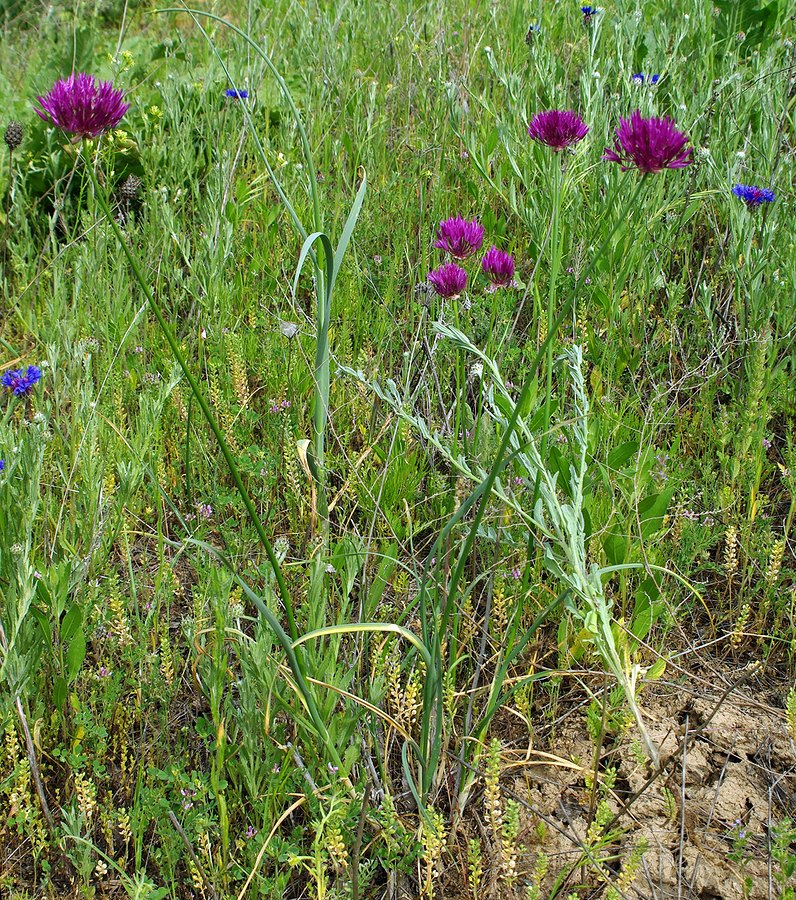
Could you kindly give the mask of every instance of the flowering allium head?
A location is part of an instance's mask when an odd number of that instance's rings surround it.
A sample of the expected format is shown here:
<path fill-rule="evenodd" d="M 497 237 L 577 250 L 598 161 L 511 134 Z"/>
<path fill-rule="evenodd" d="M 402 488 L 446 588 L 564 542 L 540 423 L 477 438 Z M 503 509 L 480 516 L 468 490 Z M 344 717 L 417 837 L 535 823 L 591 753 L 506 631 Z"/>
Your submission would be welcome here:
<path fill-rule="evenodd" d="M 0 379 L 0 383 L 10 392 L 17 396 L 22 396 L 28 394 L 35 384 L 41 379 L 42 375 L 41 369 L 34 365 L 29 365 L 25 373 L 20 369 L 12 370 L 4 373 Z"/>
<path fill-rule="evenodd" d="M 233 99 L 239 99 L 243 100 L 248 98 L 249 95 L 247 90 L 241 89 L 242 90 L 228 89 L 225 92 L 226 97 Z"/>
<path fill-rule="evenodd" d="M 501 287 L 509 287 L 513 281 L 515 263 L 511 255 L 493 246 L 485 254 L 482 261 L 482 269 L 490 282 L 489 289 L 491 293 Z"/>
<path fill-rule="evenodd" d="M 124 102 L 124 92 L 114 89 L 110 81 L 96 83 L 94 76 L 83 73 L 73 74 L 66 79 L 57 81 L 46 96 L 36 97 L 42 108 L 34 110 L 43 120 L 73 134 L 76 139 L 89 137 L 94 138 L 116 127 L 131 105 Z"/>
<path fill-rule="evenodd" d="M 677 130 L 673 118 L 643 118 L 640 111 L 636 109 L 628 120 L 620 118 L 620 124 L 616 131 L 613 148 L 606 148 L 602 159 L 620 164 L 623 171 L 634 167 L 644 173 L 657 173 L 666 168 L 683 168 L 692 162 L 693 148 L 687 147 L 688 137 Z"/>
<path fill-rule="evenodd" d="M 476 220 L 468 221 L 458 216 L 441 221 L 437 231 L 437 239 L 432 246 L 446 252 L 455 259 L 464 260 L 479 250 L 482 244 L 484 235 L 484 228 Z"/>
<path fill-rule="evenodd" d="M 589 130 L 583 121 L 575 112 L 568 110 L 552 110 L 535 114 L 528 128 L 529 135 L 534 139 L 558 152 L 578 142 L 584 138 Z"/>
<path fill-rule="evenodd" d="M 457 297 L 465 290 L 467 279 L 466 271 L 454 263 L 446 263 L 428 273 L 427 279 L 439 296 L 448 299 L 452 299 Z"/>
<path fill-rule="evenodd" d="M 773 190 L 766 188 L 736 184 L 732 189 L 732 193 L 743 201 L 749 209 L 753 209 L 765 203 L 769 203 L 773 202 L 775 198 L 775 194 Z"/>

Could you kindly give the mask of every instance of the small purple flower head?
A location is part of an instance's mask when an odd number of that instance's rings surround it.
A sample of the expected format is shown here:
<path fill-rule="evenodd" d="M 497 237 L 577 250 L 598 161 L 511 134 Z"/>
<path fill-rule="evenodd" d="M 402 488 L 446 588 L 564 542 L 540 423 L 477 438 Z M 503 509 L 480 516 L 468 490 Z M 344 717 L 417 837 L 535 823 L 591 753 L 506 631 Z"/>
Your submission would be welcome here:
<path fill-rule="evenodd" d="M 606 147 L 602 160 L 619 163 L 623 171 L 634 167 L 643 173 L 658 173 L 667 168 L 683 168 L 692 162 L 693 148 L 687 146 L 688 136 L 677 130 L 674 120 L 670 118 L 643 118 L 639 109 L 631 114 L 630 119 L 620 119 L 620 124 L 616 131 L 613 149 Z"/>
<path fill-rule="evenodd" d="M 775 199 L 775 194 L 773 190 L 766 188 L 736 184 L 732 189 L 732 193 L 743 201 L 750 210 L 758 207 L 764 203 L 772 203 Z"/>
<path fill-rule="evenodd" d="M 41 379 L 42 375 L 41 369 L 34 365 L 29 365 L 25 373 L 20 369 L 12 370 L 4 373 L 0 379 L 0 383 L 10 392 L 17 396 L 23 396 L 29 393 L 37 382 Z"/>
<path fill-rule="evenodd" d="M 648 76 L 643 73 L 634 73 L 631 79 L 634 84 L 641 85 L 648 83 L 651 85 L 657 84 L 660 78 L 660 74 L 653 74 Z"/>
<path fill-rule="evenodd" d="M 448 299 L 455 299 L 465 290 L 467 279 L 466 271 L 454 263 L 446 263 L 428 273 L 427 279 L 439 296 Z"/>
<path fill-rule="evenodd" d="M 479 250 L 483 242 L 484 228 L 476 220 L 468 221 L 458 216 L 441 221 L 437 231 L 437 239 L 432 246 L 447 252 L 453 259 L 464 260 Z"/>
<path fill-rule="evenodd" d="M 551 110 L 535 114 L 528 128 L 529 135 L 534 139 L 558 152 L 581 141 L 590 130 L 575 112 L 568 110 Z"/>
<path fill-rule="evenodd" d="M 515 265 L 513 257 L 509 254 L 493 246 L 485 253 L 482 262 L 482 270 L 489 280 L 489 291 L 493 292 L 502 287 L 507 287 L 512 285 Z"/>
<path fill-rule="evenodd" d="M 242 89 L 238 90 L 229 88 L 231 89 L 226 89 L 225 94 L 227 98 L 238 100 L 243 100 L 248 99 L 249 94 L 247 90 Z"/>
<path fill-rule="evenodd" d="M 114 89 L 110 81 L 96 83 L 94 76 L 83 73 L 73 74 L 66 79 L 57 81 L 46 96 L 36 97 L 42 108 L 34 110 L 43 120 L 73 134 L 75 140 L 89 137 L 95 138 L 116 127 L 131 105 L 124 102 L 124 92 Z"/>

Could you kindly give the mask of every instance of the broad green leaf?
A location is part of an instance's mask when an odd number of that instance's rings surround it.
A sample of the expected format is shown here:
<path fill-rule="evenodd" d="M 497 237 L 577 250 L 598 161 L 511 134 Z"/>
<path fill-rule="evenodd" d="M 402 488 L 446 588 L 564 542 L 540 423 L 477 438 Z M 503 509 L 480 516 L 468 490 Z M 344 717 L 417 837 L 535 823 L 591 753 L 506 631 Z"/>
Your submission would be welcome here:
<path fill-rule="evenodd" d="M 609 565 L 621 565 L 625 560 L 627 552 L 627 538 L 621 535 L 610 533 L 603 539 L 603 546 Z"/>
<path fill-rule="evenodd" d="M 77 632 L 71 641 L 66 655 L 67 669 L 67 677 L 69 682 L 74 681 L 78 674 L 85 658 L 86 654 L 86 639 L 82 630 Z"/>
<path fill-rule="evenodd" d="M 642 537 L 646 539 L 661 529 L 663 519 L 674 492 L 674 485 L 666 488 L 658 494 L 649 495 L 638 503 L 638 514 L 641 525 Z"/>
<path fill-rule="evenodd" d="M 61 676 L 56 676 L 53 685 L 53 702 L 60 713 L 63 713 L 63 711 L 67 695 L 67 684 L 66 679 Z"/>
<path fill-rule="evenodd" d="M 638 452 L 639 444 L 637 441 L 631 441 L 622 444 L 611 451 L 607 457 L 606 464 L 609 469 L 618 470 L 634 456 Z"/>
<path fill-rule="evenodd" d="M 66 613 L 61 623 L 60 630 L 61 639 L 66 642 L 70 642 L 80 628 L 82 621 L 82 611 L 78 605 L 74 604 Z"/>

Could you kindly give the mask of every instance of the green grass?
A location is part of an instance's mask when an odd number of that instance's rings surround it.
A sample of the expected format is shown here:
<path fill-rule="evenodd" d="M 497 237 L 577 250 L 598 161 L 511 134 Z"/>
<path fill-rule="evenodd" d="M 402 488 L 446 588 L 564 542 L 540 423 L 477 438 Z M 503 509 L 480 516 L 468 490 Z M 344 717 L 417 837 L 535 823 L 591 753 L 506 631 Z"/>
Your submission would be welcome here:
<path fill-rule="evenodd" d="M 508 896 L 562 896 L 575 890 L 566 866 L 544 856 L 545 839 L 499 791 L 502 749 L 524 748 L 564 683 L 582 699 L 600 695 L 610 641 L 626 688 L 594 703 L 588 721 L 598 763 L 604 742 L 627 749 L 640 735 L 627 710 L 630 680 L 662 677 L 662 662 L 690 642 L 711 645 L 741 671 L 750 658 L 792 677 L 795 588 L 792 536 L 796 496 L 796 253 L 794 249 L 794 51 L 786 4 L 611 2 L 584 28 L 578 3 L 276 3 L 208 7 L 248 34 L 273 64 L 216 19 L 109 1 L 33 7 L 0 0 L 0 124 L 23 122 L 24 144 L 0 160 L 1 370 L 41 364 L 45 376 L 29 398 L 0 397 L 0 732 L 0 892 L 14 896 L 267 897 L 481 896 L 491 882 Z M 481 220 L 490 243 L 515 254 L 518 288 L 488 295 L 471 260 L 467 301 L 445 303 L 416 289 L 441 257 L 431 246 L 437 222 L 456 213 Z M 75 67 L 128 89 L 132 106 L 117 132 L 82 150 L 35 116 L 32 102 Z M 694 165 L 641 179 L 599 159 L 620 118 L 633 110 L 673 117 L 695 145 Z M 598 764 L 578 897 L 615 878 L 606 865 L 622 823 L 608 825 L 613 775 Z M 529 117 L 549 107 L 578 109 L 591 131 L 566 162 L 527 137 Z M 366 174 L 365 196 L 345 256 L 336 257 L 328 320 L 323 319 L 332 253 L 317 242 L 297 275 L 304 237 L 322 230 L 336 249 Z M 156 302 L 233 458 L 237 482 L 153 312 Z M 729 192 L 735 182 L 774 187 L 776 203 L 752 213 Z M 546 540 L 539 529 L 561 507 L 584 517 L 567 541 Z M 578 532 L 593 579 L 587 604 L 571 564 Z M 105 190 L 141 276 L 137 277 L 102 211 Z M 573 389 L 572 345 L 580 345 L 589 422 Z M 122 200 L 118 189 L 130 174 L 144 179 L 136 199 Z M 227 101 L 225 68 L 250 101 Z M 635 71 L 662 74 L 655 87 L 632 84 Z M 609 616 L 595 632 L 591 601 Z M 476 372 L 474 347 L 495 367 Z M 89 152 L 101 183 L 84 169 Z"/>

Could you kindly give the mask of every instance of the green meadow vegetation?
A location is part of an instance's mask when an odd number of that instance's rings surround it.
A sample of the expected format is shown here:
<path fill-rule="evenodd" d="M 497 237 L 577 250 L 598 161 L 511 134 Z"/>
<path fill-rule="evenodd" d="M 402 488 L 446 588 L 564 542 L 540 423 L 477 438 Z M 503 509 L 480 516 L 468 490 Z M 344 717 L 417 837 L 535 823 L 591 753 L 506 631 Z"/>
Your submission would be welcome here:
<path fill-rule="evenodd" d="M 595 10 L 571 0 L 222 1 L 193 7 L 165 2 L 0 0 L 0 530 L 0 897 L 244 900 L 248 898 L 793 898 L 796 894 L 796 637 L 796 238 L 796 21 L 786 0 L 610 0 Z M 72 73 L 88 73 L 122 91 L 127 109 L 94 135 L 37 114 Z M 482 238 L 453 261 L 468 274 L 465 288 L 438 287 L 440 223 L 458 216 L 482 226 Z M 629 143 L 632 112 L 672 120 L 688 141 L 680 157 Z M 589 130 L 556 146 L 528 129 L 539 112 L 572 109 Z M 503 278 L 480 260 L 492 245 L 514 259 Z"/>

